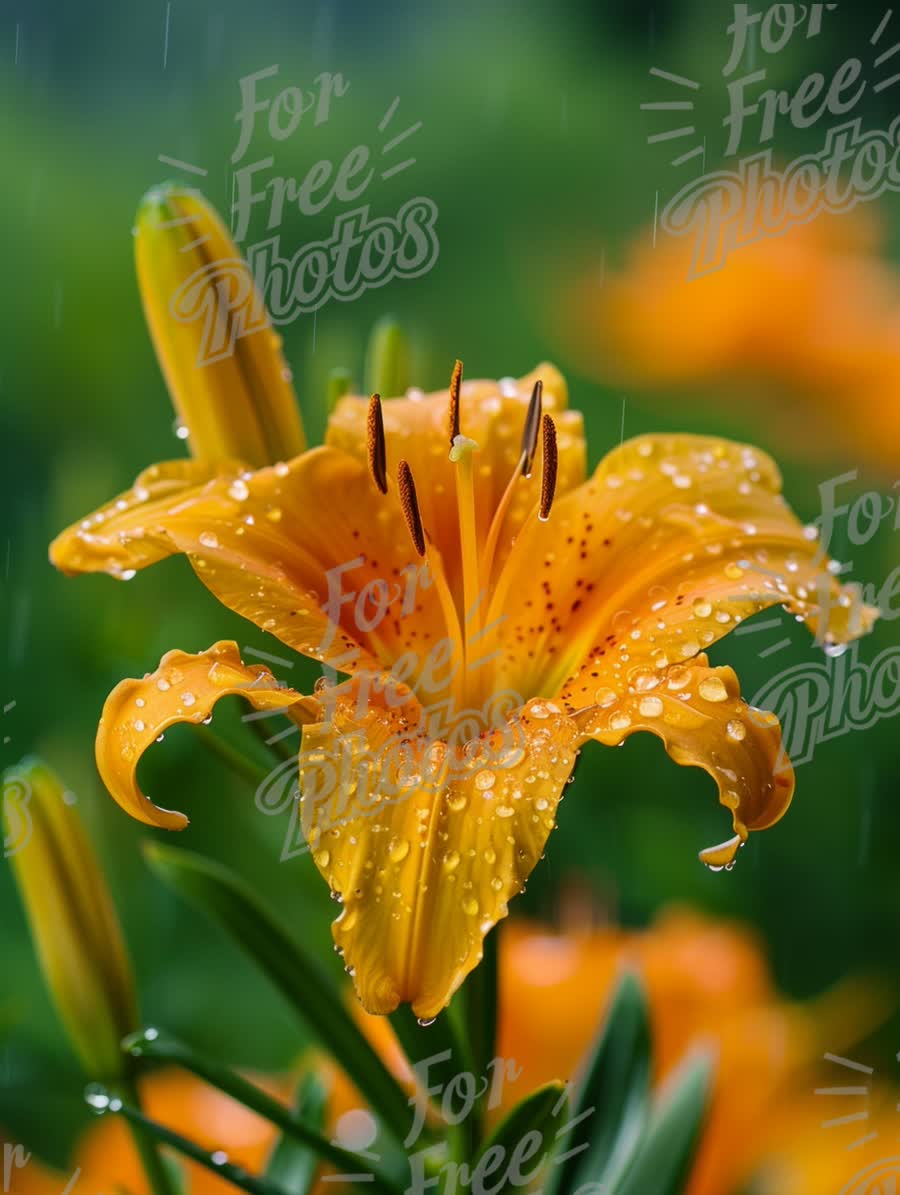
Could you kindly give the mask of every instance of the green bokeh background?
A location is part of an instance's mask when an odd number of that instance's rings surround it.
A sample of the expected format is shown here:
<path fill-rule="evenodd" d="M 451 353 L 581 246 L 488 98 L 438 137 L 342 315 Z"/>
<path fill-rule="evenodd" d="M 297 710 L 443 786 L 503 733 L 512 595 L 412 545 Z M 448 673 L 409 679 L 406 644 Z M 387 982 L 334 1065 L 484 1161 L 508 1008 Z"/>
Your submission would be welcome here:
<path fill-rule="evenodd" d="M 622 436 L 631 435 L 650 430 L 706 431 L 752 441 L 777 455 L 791 502 L 804 519 L 817 517 L 821 480 L 858 468 L 847 495 L 891 486 L 856 459 L 810 457 L 780 431 L 776 415 L 725 391 L 696 403 L 661 392 L 628 394 L 577 373 L 557 335 L 566 286 L 603 255 L 610 266 L 674 187 L 668 152 L 645 141 L 652 128 L 639 103 L 659 96 L 646 72 L 654 64 L 703 81 L 696 118 L 711 147 L 720 146 L 728 4 L 531 1 L 513 4 L 235 3 L 23 3 L 5 7 L 0 30 L 3 280 L 0 328 L 3 548 L 4 677 L 3 764 L 38 751 L 65 777 L 99 846 L 133 951 L 146 1016 L 231 1062 L 266 1069 L 287 1066 L 303 1042 L 282 1003 L 222 937 L 152 879 L 138 852 L 149 831 L 131 822 L 105 794 L 93 768 L 92 740 L 103 698 L 120 677 L 143 674 L 171 647 L 199 651 L 221 637 L 279 653 L 275 642 L 217 605 L 181 559 L 163 563 L 124 585 L 99 576 L 67 581 L 47 564 L 46 545 L 58 530 L 128 485 L 144 465 L 184 453 L 139 307 L 130 231 L 140 194 L 172 172 L 157 160 L 161 153 L 208 168 L 204 190 L 227 213 L 241 76 L 278 62 L 280 84 L 307 86 L 320 71 L 340 71 L 351 86 L 327 124 L 273 144 L 261 125 L 247 157 L 274 155 L 281 172 L 299 177 L 319 158 L 339 160 L 357 142 L 379 148 L 378 120 L 396 95 L 403 123 L 424 122 L 410 146 L 417 165 L 367 192 L 374 214 L 394 213 L 407 197 L 427 195 L 439 206 L 440 257 L 431 272 L 298 319 L 281 330 L 311 439 L 323 434 L 327 372 L 344 365 L 361 379 L 367 334 L 381 314 L 395 313 L 413 340 L 416 382 L 428 389 L 445 384 L 454 356 L 464 357 L 468 377 L 518 375 L 549 358 L 567 373 L 573 405 L 585 411 L 591 466 Z M 852 972 L 895 976 L 900 910 L 899 742 L 897 717 L 821 745 L 800 770 L 794 806 L 776 830 L 752 838 L 733 873 L 711 874 L 697 862 L 697 850 L 728 835 L 710 778 L 673 765 L 651 736 L 585 752 L 546 854 L 517 909 L 553 921 L 571 884 L 589 885 L 601 914 L 644 925 L 665 905 L 678 901 L 755 924 L 765 939 L 779 983 L 788 994 L 810 996 Z M 188 811 L 193 821 L 179 843 L 223 859 L 252 880 L 292 926 L 333 961 L 328 926 L 335 910 L 307 855 L 276 866 L 287 822 L 257 812 L 252 790 L 200 747 L 190 728 L 176 728 L 144 762 L 143 784 L 161 803 Z M 0 1125 L 60 1165 L 84 1115 L 82 1078 L 45 995 L 7 865 L 0 867 Z M 771 62 L 770 81 L 796 82 L 812 69 L 829 70 L 868 38 L 884 9 L 861 4 L 836 15 L 816 42 L 800 42 Z M 776 669 L 812 658 L 807 634 L 784 616 L 792 648 L 767 662 L 752 635 L 717 644 L 712 659 L 736 665 L 748 696 Z M 858 577 L 880 583 L 900 559 L 900 538 L 886 525 L 864 549 L 832 544 Z M 281 243 L 293 248 L 329 235 L 338 204 L 316 219 L 286 219 Z M 896 1078 L 897 1024 L 867 1048 L 879 1075 Z M 822 128 L 799 134 L 783 123 L 775 144 L 785 157 L 822 145 Z M 899 622 L 884 622 L 861 650 L 865 661 L 897 642 Z M 897 108 L 889 90 L 865 108 L 866 122 L 886 127 Z M 256 751 L 235 709 L 221 710 L 215 726 Z M 893 252 L 900 228 L 897 198 L 881 201 Z M 313 667 L 298 660 L 290 683 L 312 684 Z"/>

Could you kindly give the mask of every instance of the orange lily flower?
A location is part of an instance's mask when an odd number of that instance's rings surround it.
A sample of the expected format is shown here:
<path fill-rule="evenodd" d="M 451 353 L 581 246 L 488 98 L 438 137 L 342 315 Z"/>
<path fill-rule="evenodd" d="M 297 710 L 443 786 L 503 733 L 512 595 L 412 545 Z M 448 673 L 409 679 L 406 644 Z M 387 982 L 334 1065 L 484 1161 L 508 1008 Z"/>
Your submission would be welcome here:
<path fill-rule="evenodd" d="M 110 505 L 57 537 L 50 559 L 68 573 L 106 571 L 120 578 L 173 553 L 183 553 L 212 594 L 288 646 L 349 676 L 309 698 L 279 686 L 267 668 L 242 664 L 234 644 L 221 642 L 202 654 L 169 653 L 151 675 L 119 684 L 106 702 L 97 738 L 98 767 L 114 799 L 143 822 L 176 830 L 187 823 L 184 813 L 161 809 L 140 791 L 134 775 L 141 755 L 168 725 L 205 720 L 220 697 L 238 693 L 260 708 L 282 708 L 304 730 L 300 758 L 303 827 L 317 867 L 344 905 L 332 930 L 365 1008 L 383 1014 L 408 1001 L 422 1020 L 436 1016 L 481 957 L 483 936 L 500 920 L 541 856 L 579 749 L 592 738 L 612 747 L 640 729 L 657 734 L 676 763 L 701 766 L 715 778 L 733 836 L 700 855 L 712 867 L 730 866 L 749 833 L 773 825 L 789 805 L 794 786 L 776 718 L 747 708 L 731 668 L 710 666 L 704 651 L 755 611 L 784 604 L 827 643 L 841 643 L 869 629 L 876 613 L 843 594 L 810 536 L 782 499 L 777 466 L 755 449 L 708 437 L 644 436 L 610 452 L 587 480 L 581 416 L 567 409 L 566 383 L 550 364 L 519 380 L 463 382 L 458 363 L 449 390 L 386 400 L 344 396 L 335 407 L 325 445 L 254 472 L 240 463 L 215 462 L 216 476 L 201 475 L 197 462 L 156 465 Z"/>

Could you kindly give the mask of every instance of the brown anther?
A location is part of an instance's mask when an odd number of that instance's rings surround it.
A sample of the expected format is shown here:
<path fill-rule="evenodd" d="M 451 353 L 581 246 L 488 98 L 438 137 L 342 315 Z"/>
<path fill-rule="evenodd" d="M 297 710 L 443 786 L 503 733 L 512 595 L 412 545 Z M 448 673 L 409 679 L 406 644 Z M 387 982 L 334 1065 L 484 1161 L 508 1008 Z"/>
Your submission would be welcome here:
<path fill-rule="evenodd" d="M 451 449 L 455 439 L 460 433 L 460 411 L 459 404 L 460 392 L 463 370 L 463 363 L 457 359 L 452 372 L 449 389 L 449 435 Z"/>
<path fill-rule="evenodd" d="M 542 442 L 543 454 L 541 492 L 539 511 L 539 519 L 546 520 L 549 516 L 555 495 L 558 467 L 558 450 L 555 424 L 549 415 L 544 414 L 542 418 Z"/>
<path fill-rule="evenodd" d="M 368 410 L 367 425 L 367 443 L 369 471 L 377 487 L 382 494 L 387 494 L 387 480 L 386 451 L 382 408 L 380 397 L 377 393 L 371 396 Z"/>
<path fill-rule="evenodd" d="M 531 474 L 542 418 L 542 382 L 539 378 L 534 385 L 529 404 L 522 436 L 521 453 L 523 460 L 522 475 L 528 478 Z"/>
<path fill-rule="evenodd" d="M 403 513 L 417 552 L 420 556 L 424 556 L 426 549 L 425 536 L 417 498 L 415 485 L 410 467 L 406 460 L 400 460 L 398 468 L 398 480 L 399 494 Z"/>

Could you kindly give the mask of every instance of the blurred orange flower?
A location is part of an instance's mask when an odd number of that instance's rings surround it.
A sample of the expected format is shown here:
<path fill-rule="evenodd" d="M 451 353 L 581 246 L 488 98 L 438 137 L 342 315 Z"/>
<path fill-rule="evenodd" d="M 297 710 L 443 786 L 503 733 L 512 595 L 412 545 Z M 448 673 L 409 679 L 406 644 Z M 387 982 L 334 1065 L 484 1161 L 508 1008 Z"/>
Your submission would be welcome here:
<path fill-rule="evenodd" d="M 510 923 L 499 940 L 500 996 L 497 1054 L 522 1069 L 518 1079 L 504 1083 L 498 1120 L 527 1094 L 553 1079 L 574 1079 L 598 1031 L 616 982 L 626 968 L 639 972 L 646 986 L 651 1014 L 656 1081 L 661 1083 L 697 1042 L 712 1044 L 717 1056 L 717 1073 L 711 1108 L 686 1195 L 731 1195 L 762 1168 L 767 1174 L 766 1195 L 830 1195 L 831 1187 L 810 1180 L 813 1175 L 851 1175 L 886 1152 L 890 1138 L 882 1132 L 879 1149 L 847 1152 L 846 1146 L 866 1130 L 827 1133 L 821 1126 L 825 1118 L 849 1111 L 813 1094 L 815 1087 L 836 1077 L 817 1075 L 814 1063 L 828 1049 L 842 1049 L 874 1027 L 886 1011 L 881 995 L 868 985 L 848 984 L 808 1007 L 784 1000 L 776 989 L 760 942 L 749 928 L 684 910 L 671 910 L 643 933 L 612 927 L 565 934 L 521 921 Z M 386 1021 L 359 1011 L 359 1017 L 368 1035 L 402 1080 L 410 1077 Z M 339 1114 L 356 1105 L 350 1085 L 339 1081 L 332 1103 Z"/>
<path fill-rule="evenodd" d="M 654 387 L 745 383 L 753 399 L 767 400 L 774 430 L 803 453 L 849 449 L 873 468 L 895 475 L 900 437 L 900 277 L 882 258 L 883 230 L 870 208 L 842 215 L 822 214 L 808 224 L 793 225 L 779 236 L 765 235 L 730 252 L 720 269 L 696 277 L 691 272 L 694 238 L 644 232 L 628 247 L 624 268 L 598 282 L 596 271 L 577 285 L 564 323 L 574 351 L 588 371 L 608 381 Z"/>

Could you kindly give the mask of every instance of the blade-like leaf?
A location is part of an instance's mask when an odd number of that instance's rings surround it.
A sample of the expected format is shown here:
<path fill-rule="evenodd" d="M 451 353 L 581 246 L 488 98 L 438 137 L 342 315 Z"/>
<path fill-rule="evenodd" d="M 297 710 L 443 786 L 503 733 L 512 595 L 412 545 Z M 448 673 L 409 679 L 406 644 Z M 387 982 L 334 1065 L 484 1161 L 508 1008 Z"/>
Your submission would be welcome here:
<path fill-rule="evenodd" d="M 621 980 L 605 1018 L 601 1032 L 579 1086 L 574 1105 L 570 1131 L 562 1146 L 561 1160 L 550 1181 L 548 1195 L 574 1190 L 586 1182 L 611 1185 L 627 1167 L 639 1142 L 649 1112 L 652 1058 L 648 1011 L 643 987 L 636 975 L 627 972 Z"/>
<path fill-rule="evenodd" d="M 561 1129 L 569 1119 L 570 1109 L 567 1097 L 567 1085 L 559 1080 L 544 1085 L 523 1100 L 505 1117 L 481 1150 L 472 1168 L 472 1176 L 479 1174 L 479 1182 L 473 1184 L 474 1189 L 511 1188 L 522 1187 L 529 1183 L 531 1175 L 538 1170 L 543 1159 L 556 1148 Z M 493 1182 L 480 1181 L 493 1173 L 495 1177 Z M 505 1177 L 502 1185 L 496 1182 L 501 1175 Z"/>
<path fill-rule="evenodd" d="M 395 1195 L 400 1189 L 379 1171 L 378 1167 L 324 1138 L 282 1104 L 239 1074 L 228 1067 L 199 1053 L 185 1043 L 155 1028 L 148 1028 L 124 1039 L 121 1046 L 133 1056 L 148 1058 L 181 1066 L 270 1122 L 340 1170 L 368 1172 L 371 1189 L 389 1195 Z"/>
<path fill-rule="evenodd" d="M 685 1189 L 708 1106 L 714 1069 L 714 1059 L 708 1051 L 702 1051 L 689 1056 L 667 1083 L 659 1098 L 637 1152 L 627 1172 L 614 1188 L 614 1195 L 643 1195 L 652 1190 L 655 1195 L 680 1195 Z"/>
<path fill-rule="evenodd" d="M 232 937 L 288 999 L 292 1007 L 350 1077 L 391 1132 L 402 1141 L 410 1124 L 410 1112 L 406 1095 L 347 1012 L 338 989 L 317 959 L 285 931 L 244 882 L 224 867 L 188 851 L 155 843 L 145 843 L 144 852 L 151 867 L 168 885 L 210 917 Z"/>
<path fill-rule="evenodd" d="M 265 1177 L 290 1195 L 306 1195 L 311 1190 L 321 1159 L 314 1150 L 294 1137 L 283 1133 L 275 1144 L 266 1166 Z M 294 1103 L 294 1116 L 313 1132 L 322 1133 L 328 1101 L 328 1089 L 322 1078 L 314 1071 L 310 1070 L 304 1074 L 298 1086 Z"/>

